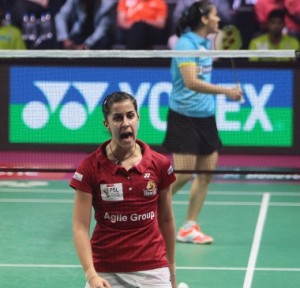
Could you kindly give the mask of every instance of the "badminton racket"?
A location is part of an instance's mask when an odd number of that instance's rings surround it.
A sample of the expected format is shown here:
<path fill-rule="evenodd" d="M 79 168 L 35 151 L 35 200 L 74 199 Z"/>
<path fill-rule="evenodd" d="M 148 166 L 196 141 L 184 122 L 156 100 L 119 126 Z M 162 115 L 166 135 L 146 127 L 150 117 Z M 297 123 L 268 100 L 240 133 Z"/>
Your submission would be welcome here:
<path fill-rule="evenodd" d="M 225 26 L 217 32 L 215 39 L 215 49 L 218 50 L 237 50 L 241 49 L 242 45 L 242 39 L 241 34 L 239 30 L 236 26 L 232 25 L 229 25 Z M 240 82 L 238 77 L 237 74 L 235 62 L 233 58 L 230 58 L 231 66 L 233 71 L 234 79 L 235 82 L 238 87 L 241 88 Z M 242 97 L 240 101 L 240 103 L 244 103 L 245 101 L 243 97 Z"/>

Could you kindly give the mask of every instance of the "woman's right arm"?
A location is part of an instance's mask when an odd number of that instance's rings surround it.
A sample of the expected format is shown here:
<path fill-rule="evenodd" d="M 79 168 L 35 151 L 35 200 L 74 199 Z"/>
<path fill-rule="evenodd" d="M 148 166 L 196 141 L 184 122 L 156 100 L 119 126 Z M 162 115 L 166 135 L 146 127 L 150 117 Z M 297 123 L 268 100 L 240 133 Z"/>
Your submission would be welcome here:
<path fill-rule="evenodd" d="M 92 202 L 92 195 L 84 192 L 78 189 L 76 189 L 75 199 L 74 203 L 73 224 L 73 228 L 74 242 L 77 253 L 80 261 L 85 272 L 85 274 L 91 288 L 106 287 L 111 288 L 108 282 L 104 279 L 98 276 L 93 264 L 92 251 L 90 241 L 90 226 L 91 222 Z"/>
<path fill-rule="evenodd" d="M 224 94 L 229 98 L 233 100 L 240 100 L 243 94 L 241 88 L 237 86 L 232 88 L 224 87 L 209 83 L 202 80 L 197 77 L 197 70 L 196 72 L 197 67 L 194 65 L 185 65 L 180 68 L 181 75 L 186 86 L 186 87 L 199 93 L 213 94 L 214 95 L 220 94 Z"/>

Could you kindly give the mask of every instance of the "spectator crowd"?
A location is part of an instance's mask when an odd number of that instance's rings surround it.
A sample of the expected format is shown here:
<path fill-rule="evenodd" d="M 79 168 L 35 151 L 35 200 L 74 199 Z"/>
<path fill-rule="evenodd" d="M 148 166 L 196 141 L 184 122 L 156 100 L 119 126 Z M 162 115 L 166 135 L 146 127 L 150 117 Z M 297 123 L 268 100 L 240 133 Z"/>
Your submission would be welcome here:
<path fill-rule="evenodd" d="M 0 0 L 0 49 L 140 49 L 172 49 L 171 40 L 175 33 L 177 22 L 183 12 L 197 0 L 49 0 Z M 243 41 L 242 49 L 290 49 L 299 50 L 300 34 L 300 0 L 210 0 L 218 9 L 221 20 L 220 26 L 229 25 L 234 25 L 238 27 L 242 35 Z"/>

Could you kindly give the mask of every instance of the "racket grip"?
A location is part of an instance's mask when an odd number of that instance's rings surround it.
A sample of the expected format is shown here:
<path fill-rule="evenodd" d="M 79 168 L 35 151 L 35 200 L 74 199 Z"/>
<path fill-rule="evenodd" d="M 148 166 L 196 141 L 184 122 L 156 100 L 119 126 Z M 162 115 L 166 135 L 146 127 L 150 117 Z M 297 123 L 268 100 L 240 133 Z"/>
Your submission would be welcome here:
<path fill-rule="evenodd" d="M 242 95 L 239 101 L 240 104 L 244 104 L 245 102 L 245 98 L 242 96 L 244 95 Z M 238 88 L 240 88 L 242 90 L 241 84 L 238 82 L 236 84 Z"/>

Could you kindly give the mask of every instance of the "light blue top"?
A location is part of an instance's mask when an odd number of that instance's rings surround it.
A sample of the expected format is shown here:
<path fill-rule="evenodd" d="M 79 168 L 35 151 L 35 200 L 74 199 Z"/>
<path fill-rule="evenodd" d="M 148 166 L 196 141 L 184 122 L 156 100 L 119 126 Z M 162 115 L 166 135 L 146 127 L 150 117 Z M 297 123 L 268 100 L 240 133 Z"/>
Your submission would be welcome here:
<path fill-rule="evenodd" d="M 171 71 L 173 86 L 170 97 L 170 108 L 178 113 L 192 117 L 208 117 L 215 114 L 215 96 L 209 94 L 199 93 L 189 89 L 185 85 L 179 69 L 184 65 L 191 65 L 195 66 L 198 72 L 198 78 L 206 82 L 211 83 L 212 61 L 212 57 L 191 57 L 173 58 L 171 64 Z M 210 40 L 201 37 L 197 34 L 191 31 L 188 31 L 181 35 L 176 44 L 175 50 L 209 50 L 211 46 Z"/>

